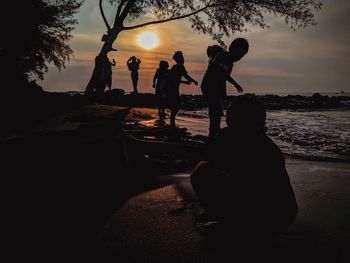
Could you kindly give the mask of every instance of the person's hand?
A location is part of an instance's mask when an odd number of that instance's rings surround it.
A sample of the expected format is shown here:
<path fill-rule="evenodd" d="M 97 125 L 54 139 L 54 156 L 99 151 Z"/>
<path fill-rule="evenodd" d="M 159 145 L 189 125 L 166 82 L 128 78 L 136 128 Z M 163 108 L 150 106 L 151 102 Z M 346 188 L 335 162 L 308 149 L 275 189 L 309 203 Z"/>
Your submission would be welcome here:
<path fill-rule="evenodd" d="M 243 91 L 243 89 L 240 85 L 236 84 L 235 87 L 237 89 L 238 93 L 242 93 Z"/>

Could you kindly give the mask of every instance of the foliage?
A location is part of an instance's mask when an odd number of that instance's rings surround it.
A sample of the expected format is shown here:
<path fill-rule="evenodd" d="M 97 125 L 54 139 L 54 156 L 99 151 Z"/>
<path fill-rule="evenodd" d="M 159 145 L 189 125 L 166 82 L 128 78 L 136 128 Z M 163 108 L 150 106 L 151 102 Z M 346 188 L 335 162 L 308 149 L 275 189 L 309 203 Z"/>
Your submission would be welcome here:
<path fill-rule="evenodd" d="M 42 79 L 44 74 L 48 69 L 46 62 L 52 63 L 59 69 L 65 66 L 65 62 L 68 61 L 73 52 L 68 43 L 71 38 L 71 32 L 77 22 L 73 17 L 81 5 L 81 0 L 27 0 L 20 3 L 13 1 L 8 1 L 4 6 L 3 11 L 12 12 L 12 18 L 2 16 L 1 21 L 2 32 L 4 37 L 0 40 L 0 52 L 2 67 L 8 68 L 8 74 L 15 78 L 15 74 L 20 75 L 27 81 L 32 77 Z M 11 26 L 11 20 L 19 20 L 15 25 Z"/>
<path fill-rule="evenodd" d="M 122 30 L 128 30 L 152 24 L 162 23 L 183 18 L 188 18 L 193 28 L 206 34 L 208 34 L 216 40 L 223 44 L 222 39 L 223 36 L 229 36 L 236 32 L 241 32 L 247 29 L 247 24 L 257 25 L 263 28 L 267 27 L 265 20 L 266 14 L 271 14 L 283 17 L 286 23 L 290 25 L 293 30 L 302 27 L 315 24 L 314 15 L 314 11 L 319 11 L 322 5 L 319 0 L 107 0 L 111 3 L 114 3 L 121 11 L 116 14 L 116 21 L 122 15 L 126 13 L 125 20 L 128 23 L 139 20 L 147 13 L 152 13 L 157 20 L 145 22 L 135 25 L 124 26 Z"/>

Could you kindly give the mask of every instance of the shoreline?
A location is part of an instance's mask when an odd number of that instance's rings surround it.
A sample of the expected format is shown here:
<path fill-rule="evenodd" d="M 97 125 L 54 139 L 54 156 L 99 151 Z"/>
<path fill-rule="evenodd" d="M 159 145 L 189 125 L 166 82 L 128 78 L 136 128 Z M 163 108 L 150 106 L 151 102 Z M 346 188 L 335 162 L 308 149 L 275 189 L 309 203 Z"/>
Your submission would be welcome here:
<path fill-rule="evenodd" d="M 315 93 L 309 96 L 301 95 L 290 95 L 282 96 L 273 94 L 261 95 L 257 95 L 257 96 L 265 106 L 267 110 L 271 110 L 292 109 L 290 110 L 307 109 L 313 110 L 320 109 L 349 109 L 350 103 L 350 96 L 345 95 L 341 96 L 334 96 L 322 95 L 319 93 Z M 153 93 L 126 94 L 122 89 L 115 89 L 114 90 L 106 92 L 104 96 L 100 99 L 103 104 L 126 106 L 132 105 L 135 107 L 157 107 L 157 100 Z M 191 110 L 207 107 L 207 104 L 202 95 L 191 95 L 181 94 L 182 109 Z M 223 101 L 224 108 L 228 106 L 233 97 L 240 95 L 227 95 Z"/>
<path fill-rule="evenodd" d="M 207 117 L 199 116 L 197 115 L 193 116 L 185 110 L 182 112 L 180 111 L 177 117 L 176 123 L 179 128 L 183 130 L 183 137 L 190 141 L 207 142 L 208 137 L 202 134 L 208 133 L 209 121 Z M 135 124 L 138 127 L 139 131 L 137 134 L 142 138 L 143 132 L 140 130 L 144 130 L 145 139 L 155 140 L 157 136 L 152 136 L 152 132 L 159 133 L 159 129 L 169 129 L 169 111 L 166 118 L 162 123 L 160 123 L 157 114 L 157 110 L 154 108 L 141 108 L 135 107 L 134 110 L 139 112 L 143 111 L 148 114 L 138 114 L 140 118 L 136 118 L 127 120 L 125 121 L 131 126 Z M 301 156 L 286 152 L 284 152 L 285 158 L 298 160 L 303 161 L 323 162 L 346 163 L 350 163 L 350 159 L 346 158 L 346 156 L 339 157 L 323 156 L 308 156 L 304 154 Z M 222 120 L 222 127 L 226 126 L 224 118 Z M 271 138 L 278 144 L 273 136 L 267 135 Z M 130 132 L 134 133 L 131 128 Z M 163 138 L 157 138 L 161 140 Z"/>

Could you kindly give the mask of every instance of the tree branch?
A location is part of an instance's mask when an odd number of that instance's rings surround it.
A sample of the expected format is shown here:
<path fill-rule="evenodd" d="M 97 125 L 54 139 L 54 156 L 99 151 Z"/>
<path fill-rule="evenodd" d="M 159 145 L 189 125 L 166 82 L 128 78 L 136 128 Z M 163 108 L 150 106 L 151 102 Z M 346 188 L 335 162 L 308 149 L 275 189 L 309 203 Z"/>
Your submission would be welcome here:
<path fill-rule="evenodd" d="M 127 3 L 125 7 L 121 13 L 120 17 L 119 17 L 121 22 L 123 23 L 123 22 L 127 16 L 129 12 L 131 7 L 132 7 L 136 0 L 127 0 Z"/>
<path fill-rule="evenodd" d="M 123 27 L 123 30 L 130 30 L 138 28 L 143 27 L 150 25 L 158 24 L 172 21 L 181 19 L 192 16 L 205 10 L 209 8 L 216 7 L 223 5 L 224 4 L 209 4 L 197 10 L 190 13 L 175 17 L 172 16 L 172 17 L 165 19 L 156 21 L 152 21 L 137 25 L 133 26 L 125 27 Z"/>
<path fill-rule="evenodd" d="M 102 0 L 99 0 L 99 6 L 102 17 L 106 26 L 108 30 L 108 31 L 112 29 L 111 28 L 105 16 L 102 5 Z"/>
<path fill-rule="evenodd" d="M 118 17 L 120 16 L 123 5 L 128 1 L 126 0 L 122 0 L 118 7 L 116 15 L 116 18 L 120 18 Z"/>

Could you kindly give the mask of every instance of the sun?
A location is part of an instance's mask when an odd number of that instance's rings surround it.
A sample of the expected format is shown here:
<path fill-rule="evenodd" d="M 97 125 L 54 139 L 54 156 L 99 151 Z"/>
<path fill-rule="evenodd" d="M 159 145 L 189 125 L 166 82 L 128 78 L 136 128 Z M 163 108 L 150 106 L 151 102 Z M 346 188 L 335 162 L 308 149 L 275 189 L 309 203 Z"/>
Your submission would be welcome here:
<path fill-rule="evenodd" d="M 158 46 L 159 42 L 159 40 L 157 34 L 151 31 L 146 31 L 142 33 L 137 37 L 137 42 L 139 46 L 145 49 L 152 49 Z"/>

